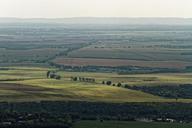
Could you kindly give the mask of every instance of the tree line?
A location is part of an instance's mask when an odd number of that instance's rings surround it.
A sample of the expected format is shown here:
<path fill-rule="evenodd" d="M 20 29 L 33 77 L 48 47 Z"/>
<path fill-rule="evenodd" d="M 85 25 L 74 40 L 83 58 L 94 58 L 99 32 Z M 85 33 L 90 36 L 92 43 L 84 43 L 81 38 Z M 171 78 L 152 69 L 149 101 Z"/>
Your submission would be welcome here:
<path fill-rule="evenodd" d="M 72 76 L 71 79 L 71 81 L 75 81 L 84 82 L 96 83 L 96 82 L 95 78 L 82 77 Z M 122 84 L 121 82 L 115 83 L 111 82 L 113 81 L 108 80 L 106 81 L 102 81 L 101 84 L 110 86 L 114 86 L 128 88 L 128 84 Z"/>
<path fill-rule="evenodd" d="M 95 79 L 93 78 L 79 77 L 71 77 L 72 82 L 73 81 L 86 82 L 95 83 Z"/>

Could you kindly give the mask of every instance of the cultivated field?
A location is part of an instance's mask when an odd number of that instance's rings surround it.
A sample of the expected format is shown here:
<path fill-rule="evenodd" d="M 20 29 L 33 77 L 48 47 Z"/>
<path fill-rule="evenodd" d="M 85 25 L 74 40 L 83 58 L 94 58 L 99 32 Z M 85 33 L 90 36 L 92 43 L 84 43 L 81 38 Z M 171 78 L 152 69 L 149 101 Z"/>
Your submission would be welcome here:
<path fill-rule="evenodd" d="M 60 80 L 48 79 L 46 77 L 46 73 L 47 69 L 39 68 L 32 70 L 30 67 L 29 69 L 25 68 L 14 68 L 11 70 L 1 70 L 0 73 L 0 77 L 1 81 L 0 86 L 1 92 L 1 101 L 27 101 L 32 100 L 30 101 L 49 100 L 78 100 L 95 101 L 118 102 L 123 102 L 134 101 L 131 99 L 137 99 L 137 101 L 153 101 L 153 99 L 161 101 L 161 100 L 164 101 L 164 99 L 159 97 L 154 96 L 149 94 L 139 92 L 121 88 L 106 86 L 101 86 L 101 84 L 97 83 L 74 82 L 71 81 L 70 78 L 73 74 L 67 72 L 66 75 L 62 75 L 62 79 Z M 65 74 L 66 73 L 61 73 L 61 74 Z"/>
<path fill-rule="evenodd" d="M 93 25 L 86 25 L 80 24 L 76 25 L 68 24 L 61 24 L 53 23 L 55 24 L 25 23 L 1 23 L 0 30 L 0 62 L 2 66 L 11 65 L 42 65 L 47 66 L 51 62 L 55 62 L 61 64 L 83 65 L 120 66 L 139 66 L 150 67 L 173 68 L 178 68 L 183 69 L 188 66 L 192 66 L 192 47 L 191 42 L 192 26 L 168 26 L 164 25 L 162 26 L 156 25 L 152 26 L 144 25 L 139 26 L 135 25 L 107 25 L 109 26 L 95 24 Z M 81 58 L 79 59 L 75 59 L 72 63 L 64 58 Z M 101 59 L 107 59 L 105 61 Z"/>
<path fill-rule="evenodd" d="M 26 124 L 31 124 L 44 123 L 47 125 L 61 123 L 62 125 L 69 124 L 69 127 L 78 128 L 173 128 L 191 128 L 191 124 L 186 122 L 191 122 L 192 90 L 192 25 L 150 25 L 102 24 L 98 23 L 92 24 L 73 24 L 68 22 L 64 23 L 55 20 L 47 22 L 34 22 L 30 20 L 30 22 L 0 22 L 0 121 L 0 125 L 5 123 Z M 140 118 L 154 121 L 153 123 L 136 122 Z M 157 123 L 155 121 L 168 122 L 168 121 L 176 123 Z M 136 121 L 134 122 L 124 122 L 126 121 Z"/>
<path fill-rule="evenodd" d="M 146 44 L 141 43 L 139 44 L 136 43 L 136 47 L 134 44 L 128 44 L 130 43 L 125 44 L 120 42 L 115 45 L 108 44 L 104 42 L 101 44 L 94 45 L 77 50 L 70 53 L 69 52 L 69 57 L 94 58 L 106 58 L 119 59 L 136 60 L 155 61 L 171 61 L 175 60 L 180 61 L 192 61 L 191 56 L 191 50 L 192 50 L 189 45 L 189 48 L 183 48 L 183 47 L 179 45 L 178 45 L 175 49 L 173 44 L 169 46 L 165 45 L 165 44 L 161 46 L 161 43 L 156 41 L 157 45 L 153 44 L 147 44 L 147 42 L 145 42 Z"/>
<path fill-rule="evenodd" d="M 121 87 L 103 85 L 102 81 L 112 80 L 111 81 L 116 84 L 120 82 L 123 84 L 136 85 L 148 85 L 152 86 L 157 85 L 173 85 L 181 83 L 185 83 L 188 84 L 192 83 L 191 78 L 192 74 L 188 73 L 177 74 L 150 74 L 146 75 L 142 74 L 132 75 L 119 75 L 115 73 L 88 73 L 66 72 L 60 71 L 56 73 L 61 76 L 61 80 L 49 79 L 46 78 L 46 72 L 49 70 L 54 70 L 56 69 L 40 68 L 18 67 L 3 67 L 0 71 L 0 93 L 1 91 L 0 100 L 3 101 L 29 101 L 52 100 L 69 100 L 90 101 L 113 102 L 175 102 L 175 99 L 164 98 L 139 91 L 132 90 Z M 95 78 L 96 82 L 94 83 L 74 81 L 70 81 L 72 76 L 84 77 Z M 180 99 L 177 101 L 187 102 L 191 102 L 191 99 Z"/>
<path fill-rule="evenodd" d="M 136 60 L 118 59 L 107 59 L 91 58 L 69 58 L 59 57 L 52 61 L 55 63 L 60 65 L 71 66 L 107 66 L 111 67 L 124 66 L 136 66 L 140 67 L 157 68 L 174 68 L 183 69 L 188 66 L 191 66 L 192 64 L 192 62 L 176 61 L 148 61 Z M 89 53 L 86 54 L 89 55 Z"/>
<path fill-rule="evenodd" d="M 0 127 L 5 125 L 9 126 L 38 127 L 38 125 L 53 127 L 78 128 L 192 128 L 191 120 L 192 102 L 192 25 L 170 25 L 127 24 L 123 19 L 123 23 L 107 24 L 102 24 L 102 22 L 80 23 L 75 25 L 77 18 L 70 20 L 60 19 L 54 19 L 50 20 L 46 19 L 23 19 L 9 22 L 0 20 Z M 139 122 L 139 120 L 151 121 L 155 122 Z M 136 23 L 140 22 L 139 18 Z"/>

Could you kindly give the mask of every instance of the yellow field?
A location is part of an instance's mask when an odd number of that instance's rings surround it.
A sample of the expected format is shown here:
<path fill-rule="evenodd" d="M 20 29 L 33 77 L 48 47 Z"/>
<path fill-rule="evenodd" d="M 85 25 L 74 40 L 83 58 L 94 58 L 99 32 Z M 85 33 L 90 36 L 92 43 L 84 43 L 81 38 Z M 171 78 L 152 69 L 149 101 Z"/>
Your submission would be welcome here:
<path fill-rule="evenodd" d="M 11 66 L 10 70 L 0 70 L 0 101 L 11 101 L 9 102 L 15 101 L 19 102 L 20 101 L 29 101 L 52 100 L 76 100 L 85 101 L 116 102 L 175 102 L 175 99 L 169 99 L 163 98 L 149 94 L 138 91 L 131 90 L 119 87 L 109 86 L 101 84 L 103 80 L 110 80 L 114 83 L 120 82 L 125 84 L 134 85 L 148 85 L 152 86 L 154 85 L 169 84 L 169 85 L 182 83 L 192 83 L 192 74 L 159 74 L 148 74 L 126 75 L 120 75 L 113 73 L 95 73 L 63 72 L 61 71 L 57 73 L 61 76 L 61 80 L 47 79 L 46 76 L 46 72 L 53 69 L 44 68 L 12 67 Z M 95 78 L 97 83 L 74 82 L 70 80 L 70 76 L 78 76 Z M 184 102 L 192 102 L 192 100 L 179 99 L 179 101 Z"/>

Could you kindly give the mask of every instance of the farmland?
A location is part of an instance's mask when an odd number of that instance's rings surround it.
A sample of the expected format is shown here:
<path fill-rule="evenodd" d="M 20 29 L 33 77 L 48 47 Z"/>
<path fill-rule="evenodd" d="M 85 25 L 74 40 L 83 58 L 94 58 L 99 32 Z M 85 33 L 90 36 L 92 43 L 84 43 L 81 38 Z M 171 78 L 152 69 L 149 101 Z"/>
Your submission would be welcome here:
<path fill-rule="evenodd" d="M 50 100 L 69 100 L 90 101 L 113 102 L 154 102 L 152 101 L 161 102 L 174 102 L 174 99 L 164 98 L 141 92 L 119 87 L 113 86 L 107 86 L 102 84 L 102 81 L 107 81 L 111 80 L 115 84 L 120 82 L 123 84 L 127 84 L 131 86 L 136 86 L 134 85 L 141 86 L 146 85 L 150 86 L 167 85 L 192 84 L 191 78 L 192 74 L 190 73 L 186 73 L 178 74 L 180 73 L 166 74 L 152 74 L 144 75 L 146 74 L 126 75 L 119 75 L 115 73 L 88 73 L 66 72 L 60 71 L 56 73 L 61 76 L 61 80 L 49 79 L 46 78 L 46 72 L 49 70 L 56 70 L 53 68 L 35 68 L 21 67 L 23 68 L 17 67 L 2 67 L 0 73 L 1 101 L 26 101 L 33 100 L 31 101 Z M 80 82 L 72 81 L 70 78 L 74 76 L 83 77 L 95 78 L 96 82 L 94 83 L 84 82 Z M 190 99 L 179 99 L 179 101 L 184 102 L 190 102 Z"/>
<path fill-rule="evenodd" d="M 131 66 L 146 67 L 159 68 L 157 67 L 166 68 L 179 68 L 183 69 L 188 66 L 191 66 L 192 64 L 192 62 L 176 61 L 147 61 L 135 60 L 117 59 L 109 59 L 85 58 L 67 58 L 57 57 L 53 62 L 57 64 L 69 66 L 88 66 L 92 65 L 99 66 L 109 66 L 113 67 L 122 66 Z M 86 54 L 89 55 L 89 53 Z"/>
<path fill-rule="evenodd" d="M 99 66 L 137 66 L 142 67 L 165 68 L 173 68 L 184 69 L 191 66 L 192 59 L 191 49 L 192 51 L 191 39 L 191 26 L 186 26 L 156 25 L 150 27 L 147 25 L 106 25 L 93 24 L 91 25 L 77 24 L 74 26 L 73 24 L 41 23 L 32 23 L 25 22 L 21 23 L 1 23 L 0 30 L 0 58 L 1 66 L 5 66 L 9 65 L 12 66 L 17 65 L 36 66 L 49 66 L 50 62 L 63 65 L 69 65 L 82 66 L 86 65 Z M 76 62 L 72 63 L 68 62 L 72 59 Z M 107 59 L 106 62 L 102 59 Z"/>
<path fill-rule="evenodd" d="M 66 124 L 66 127 L 82 128 L 91 127 L 103 127 L 107 128 L 120 127 L 150 128 L 151 127 L 177 127 L 186 128 L 191 127 L 192 117 L 192 49 L 192 29 L 191 25 L 152 25 L 106 24 L 80 24 L 49 22 L 28 22 L 24 21 L 15 23 L 9 22 L 0 22 L 0 120 L 7 122 L 14 120 L 16 122 L 18 117 L 27 124 L 39 120 L 39 123 L 43 121 L 48 122 L 53 122 L 59 125 Z M 149 123 L 137 122 L 141 119 L 153 121 Z"/>
<path fill-rule="evenodd" d="M 102 45 L 103 44 L 98 44 L 98 46 L 95 46 L 95 45 L 80 49 L 76 51 L 71 52 L 69 55 L 69 57 L 94 58 L 104 58 L 121 59 L 136 60 L 155 61 L 166 61 L 170 60 L 187 61 L 191 61 L 190 53 L 191 49 L 189 45 L 189 48 L 183 48 L 182 46 L 178 46 L 175 48 L 168 45 L 169 46 L 165 45 L 160 46 L 153 44 L 145 46 L 147 44 L 137 44 L 136 46 L 132 44 L 127 43 L 126 45 L 121 43 L 119 44 L 112 45 L 108 44 Z"/>
<path fill-rule="evenodd" d="M 126 89 L 105 86 L 101 86 L 100 80 L 98 77 L 98 83 L 86 83 L 72 82 L 69 78 L 75 74 L 76 73 L 69 73 L 61 72 L 62 79 L 61 80 L 47 79 L 46 76 L 46 71 L 48 70 L 39 68 L 33 70 L 30 67 L 29 69 L 25 68 L 21 68 L 15 69 L 13 67 L 13 70 L 1 70 L 0 76 L 1 84 L 0 82 L 1 92 L 1 101 L 10 100 L 17 101 L 26 101 L 30 100 L 30 99 L 34 101 L 41 100 L 76 100 L 99 101 L 103 101 L 110 102 L 108 101 L 119 102 L 125 102 L 130 101 L 133 97 L 139 100 L 137 101 L 149 101 L 154 99 L 155 100 L 164 101 L 164 99 L 147 94 L 134 91 Z M 98 74 L 93 74 L 91 75 L 97 77 L 100 75 Z M 81 74 L 82 76 L 86 76 L 86 74 Z M 104 74 L 102 75 L 106 75 L 108 74 Z"/>

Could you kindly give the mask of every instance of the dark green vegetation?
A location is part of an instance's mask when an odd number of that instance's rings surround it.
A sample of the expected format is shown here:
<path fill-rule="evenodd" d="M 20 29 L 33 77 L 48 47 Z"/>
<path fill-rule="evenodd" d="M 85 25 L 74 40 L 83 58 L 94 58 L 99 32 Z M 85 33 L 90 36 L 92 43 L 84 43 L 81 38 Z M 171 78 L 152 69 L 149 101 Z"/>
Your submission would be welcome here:
<path fill-rule="evenodd" d="M 173 86 L 175 85 L 169 86 L 167 86 L 163 85 L 165 86 L 127 86 L 127 88 L 136 90 L 140 90 L 147 93 L 152 93 L 150 94 L 161 96 L 163 97 L 174 98 L 178 99 L 179 98 L 191 99 L 192 97 L 192 85 L 183 85 Z"/>
<path fill-rule="evenodd" d="M 41 101 L 43 102 L 35 102 L 13 103 L 8 103 L 6 102 L 0 103 L 0 116 L 1 124 L 6 122 L 12 124 L 31 124 L 38 125 L 38 123 L 45 123 L 49 122 L 51 127 L 51 122 L 53 122 L 56 126 L 62 123 L 64 128 L 72 126 L 76 127 L 80 127 L 91 126 L 93 122 L 98 122 L 96 126 L 99 125 L 111 125 L 112 122 L 117 123 L 113 126 L 119 125 L 124 128 L 126 124 L 128 127 L 129 125 L 133 126 L 137 125 L 142 124 L 151 126 L 155 126 L 158 124 L 161 126 L 182 126 L 187 128 L 192 125 L 188 122 L 192 122 L 192 115 L 191 117 L 192 109 L 192 103 L 179 103 L 181 104 L 175 103 L 121 103 L 121 104 L 94 102 L 63 102 L 59 101 L 49 102 Z M 86 120 L 92 120 L 90 123 L 86 124 L 85 123 Z M 142 122 L 151 122 L 149 123 L 140 123 Z M 131 122 L 129 121 L 139 121 L 137 122 Z M 156 122 L 161 122 L 159 123 L 153 123 Z"/>
<path fill-rule="evenodd" d="M 65 116 L 70 116 L 71 120 L 76 121 L 80 119 L 83 120 L 113 120 L 128 121 L 145 120 L 149 121 L 172 122 L 183 122 L 187 123 L 192 121 L 191 112 L 192 114 L 192 104 L 190 103 L 134 103 L 113 103 L 91 102 L 86 102 L 70 101 L 66 102 L 62 101 L 42 101 L 40 102 L 27 102 L 13 103 L 1 102 L 0 104 L 1 120 L 5 121 L 10 119 L 14 114 L 26 114 L 26 113 L 31 114 L 41 113 L 43 117 L 41 118 L 49 117 L 50 119 L 53 118 L 58 119 L 58 117 L 63 118 L 67 117 Z M 6 115 L 6 114 L 10 114 L 11 115 Z"/>
<path fill-rule="evenodd" d="M 191 128 L 192 126 L 191 124 L 185 124 L 169 123 L 154 123 L 138 122 L 133 122 L 117 121 L 106 121 L 102 122 L 96 121 L 82 121 L 75 123 L 75 124 L 73 128 Z"/>

